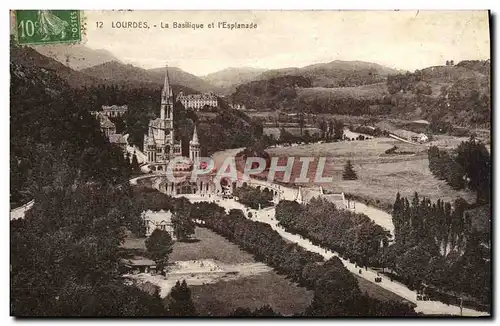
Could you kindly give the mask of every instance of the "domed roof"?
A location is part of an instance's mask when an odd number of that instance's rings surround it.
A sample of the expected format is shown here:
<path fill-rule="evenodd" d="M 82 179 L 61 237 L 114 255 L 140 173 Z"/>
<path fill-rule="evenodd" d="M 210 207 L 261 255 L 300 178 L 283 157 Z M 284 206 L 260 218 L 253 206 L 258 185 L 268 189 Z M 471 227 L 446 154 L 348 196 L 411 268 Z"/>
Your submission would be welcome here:
<path fill-rule="evenodd" d="M 191 170 L 193 166 L 193 162 L 187 157 L 181 156 L 183 157 L 178 158 L 177 160 L 172 167 L 172 171 L 176 172 L 177 171 L 189 171 Z M 182 159 L 182 161 L 177 161 L 180 159 Z"/>

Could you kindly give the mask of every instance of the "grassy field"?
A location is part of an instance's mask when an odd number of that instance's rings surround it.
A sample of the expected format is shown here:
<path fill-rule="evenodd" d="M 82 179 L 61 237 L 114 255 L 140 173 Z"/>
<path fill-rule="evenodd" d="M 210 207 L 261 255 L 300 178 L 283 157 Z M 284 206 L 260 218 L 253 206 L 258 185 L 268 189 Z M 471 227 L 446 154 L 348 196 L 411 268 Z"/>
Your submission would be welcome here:
<path fill-rule="evenodd" d="M 299 98 L 305 98 L 309 97 L 320 98 L 351 98 L 372 100 L 375 99 L 379 99 L 388 94 L 387 89 L 386 83 L 385 82 L 379 83 L 354 87 L 349 87 L 327 88 L 322 87 L 304 88 L 298 88 L 298 94 Z"/>
<path fill-rule="evenodd" d="M 313 296 L 312 292 L 292 284 L 282 276 L 272 272 L 261 274 L 239 279 L 191 287 L 192 296 L 199 313 L 202 315 L 226 316 L 230 314 L 238 307 L 246 307 L 252 309 L 260 308 L 264 305 L 269 304 L 274 310 L 286 315 L 292 315 L 304 311 L 310 304 Z"/>
<path fill-rule="evenodd" d="M 385 205 L 392 204 L 398 191 L 404 196 L 412 196 L 415 191 L 421 196 L 426 196 L 434 200 L 440 198 L 450 202 L 460 196 L 471 203 L 474 198 L 474 194 L 464 191 L 455 191 L 442 180 L 438 180 L 433 176 L 428 167 L 427 146 L 407 144 L 388 138 L 377 138 L 369 140 L 305 145 L 294 147 L 274 148 L 268 149 L 269 155 L 283 157 L 282 164 L 286 163 L 284 157 L 297 156 L 327 157 L 323 176 L 333 176 L 333 182 L 328 184 L 321 184 L 325 189 L 337 192 L 351 193 L 368 200 Z M 342 171 L 347 160 L 351 160 L 358 175 L 358 180 L 350 181 L 342 180 Z M 416 153 L 409 155 L 386 155 L 384 151 L 396 145 L 402 151 L 411 151 Z M 296 159 L 292 174 L 291 182 L 300 174 L 301 163 Z M 316 161 L 312 161 L 310 167 L 308 175 L 312 186 L 316 170 Z M 278 180 L 283 174 L 276 173 Z"/>
<path fill-rule="evenodd" d="M 229 314 L 239 307 L 258 308 L 267 304 L 277 311 L 285 315 L 290 315 L 303 311 L 312 302 L 313 292 L 288 281 L 284 276 L 273 271 L 234 280 L 224 281 L 213 284 L 191 286 L 192 296 L 199 313 L 205 315 L 209 313 L 220 316 Z M 203 259 L 214 259 L 228 264 L 249 263 L 255 262 L 252 256 L 220 236 L 205 228 L 195 228 L 195 238 L 200 241 L 188 243 L 175 243 L 172 254 L 171 253 L 169 261 L 179 261 Z M 383 300 L 393 300 L 404 301 L 400 297 L 368 281 L 358 278 L 360 289 L 373 297 Z M 144 238 L 128 238 L 122 247 L 138 254 L 145 251 Z"/>
<path fill-rule="evenodd" d="M 211 231 L 205 228 L 196 228 L 194 238 L 198 241 L 190 242 L 174 242 L 173 252 L 170 255 L 169 259 L 171 262 L 176 261 L 183 261 L 201 259 L 213 259 L 228 264 L 249 263 L 256 262 L 251 255 L 239 249 L 237 245 L 231 243 L 222 237 Z M 122 246 L 124 248 L 138 250 L 146 250 L 145 243 L 145 238 L 127 238 L 125 242 Z"/>
<path fill-rule="evenodd" d="M 281 128 L 273 127 L 264 127 L 263 130 L 264 134 L 269 135 L 273 135 L 275 139 L 279 139 L 280 135 L 280 132 Z M 303 129 L 304 133 L 307 130 L 311 136 L 315 134 L 319 134 L 320 133 L 320 129 L 319 128 L 311 127 L 304 127 Z M 285 130 L 289 132 L 293 135 L 298 136 L 300 135 L 300 128 L 290 127 L 286 127 Z"/>
<path fill-rule="evenodd" d="M 227 315 L 239 307 L 258 308 L 267 304 L 280 313 L 288 315 L 303 311 L 310 303 L 312 299 L 312 292 L 293 284 L 273 271 L 244 278 L 197 286 L 191 286 L 193 300 L 198 311 L 205 316 L 209 311 L 214 315 Z M 213 259 L 227 264 L 254 263 L 255 261 L 251 255 L 239 249 L 237 245 L 231 243 L 224 238 L 205 228 L 195 228 L 195 238 L 200 241 L 185 243 L 176 242 L 169 258 L 170 262 L 203 259 Z M 137 253 L 145 249 L 144 238 L 138 239 L 128 238 L 122 247 L 133 250 Z"/>

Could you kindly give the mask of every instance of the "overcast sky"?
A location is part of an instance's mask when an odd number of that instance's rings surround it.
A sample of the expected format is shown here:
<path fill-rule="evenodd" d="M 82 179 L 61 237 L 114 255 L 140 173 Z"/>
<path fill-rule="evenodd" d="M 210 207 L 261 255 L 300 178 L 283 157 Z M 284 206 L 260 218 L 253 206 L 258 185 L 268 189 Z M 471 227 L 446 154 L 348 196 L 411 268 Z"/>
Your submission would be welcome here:
<path fill-rule="evenodd" d="M 97 49 L 105 49 L 113 53 L 121 61 L 145 68 L 161 67 L 167 64 L 197 75 L 205 75 L 225 68 L 244 66 L 262 68 L 300 67 L 315 63 L 337 60 L 358 60 L 374 62 L 394 68 L 412 70 L 442 64 L 450 58 L 457 62 L 467 59 L 489 59 L 490 49 L 488 15 L 486 11 L 449 11 L 445 12 L 427 11 L 358 11 L 191 11 L 135 11 L 131 12 L 111 11 L 86 11 L 87 23 L 87 46 Z M 207 24 L 223 22 L 257 23 L 257 29 L 239 30 L 209 29 Z M 169 23 L 171 27 L 174 21 L 204 24 L 204 29 L 199 30 L 185 29 L 160 29 L 160 22 Z M 112 22 L 143 21 L 148 23 L 150 29 L 119 29 L 110 27 Z M 96 21 L 103 21 L 103 28 L 96 28 Z"/>

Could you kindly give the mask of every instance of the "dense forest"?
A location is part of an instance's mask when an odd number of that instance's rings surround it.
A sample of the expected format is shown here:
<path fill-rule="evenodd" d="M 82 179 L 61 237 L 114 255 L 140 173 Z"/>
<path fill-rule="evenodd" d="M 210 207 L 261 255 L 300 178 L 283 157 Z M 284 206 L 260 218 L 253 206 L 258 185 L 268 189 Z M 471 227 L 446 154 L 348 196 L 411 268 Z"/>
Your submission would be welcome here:
<path fill-rule="evenodd" d="M 472 136 L 468 141 L 464 141 L 454 150 L 450 152 L 440 149 L 436 146 L 430 147 L 428 151 L 429 164 L 429 168 L 436 178 L 444 180 L 455 189 L 462 189 L 466 188 L 476 192 L 476 200 L 477 204 L 484 204 L 490 202 L 491 182 L 491 160 L 490 155 L 484 144 Z"/>
<path fill-rule="evenodd" d="M 147 294 L 132 286 L 125 285 L 118 273 L 118 247 L 125 235 L 125 230 L 136 231 L 140 228 L 140 212 L 134 203 L 128 181 L 130 170 L 120 150 L 107 142 L 96 121 L 85 108 L 80 105 L 75 91 L 50 71 L 34 67 L 28 68 L 11 62 L 11 200 L 35 199 L 34 207 L 27 213 L 27 217 L 10 223 L 11 314 L 18 316 L 156 316 L 165 315 L 165 308 L 159 296 Z"/>
<path fill-rule="evenodd" d="M 340 254 L 341 256 L 354 262 L 361 266 L 368 266 L 372 260 L 383 247 L 388 245 L 390 238 L 390 234 L 381 227 L 373 222 L 368 216 L 351 212 L 347 210 L 341 210 L 336 208 L 335 204 L 320 198 L 314 198 L 306 205 L 302 205 L 294 201 L 280 201 L 276 208 L 276 218 L 283 227 L 289 232 L 300 235 L 311 240 L 314 244 L 328 248 Z"/>
<path fill-rule="evenodd" d="M 468 205 L 463 199 L 457 199 L 453 204 L 440 201 L 433 203 L 427 198 L 420 198 L 416 192 L 410 202 L 407 198 L 403 198 L 398 194 L 393 207 L 393 221 L 395 228 L 395 241 L 382 256 L 382 263 L 393 271 L 409 285 L 416 288 L 428 285 L 442 292 L 450 294 L 456 297 L 464 296 L 468 298 L 473 306 L 479 303 L 483 305 L 478 307 L 484 309 L 490 302 L 491 288 L 490 283 L 491 261 L 488 240 L 473 228 L 471 215 L 467 211 Z"/>

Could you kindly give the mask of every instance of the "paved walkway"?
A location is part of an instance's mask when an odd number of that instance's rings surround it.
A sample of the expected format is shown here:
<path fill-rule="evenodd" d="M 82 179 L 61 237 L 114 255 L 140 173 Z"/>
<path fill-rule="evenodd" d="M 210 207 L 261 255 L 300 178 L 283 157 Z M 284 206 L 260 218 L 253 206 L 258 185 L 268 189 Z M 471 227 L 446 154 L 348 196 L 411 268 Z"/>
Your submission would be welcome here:
<path fill-rule="evenodd" d="M 275 208 L 271 207 L 258 210 L 250 209 L 233 199 L 224 199 L 215 197 L 210 199 L 195 195 L 181 195 L 187 198 L 192 202 L 209 201 L 214 202 L 225 208 L 227 212 L 231 209 L 241 209 L 247 217 L 249 212 L 253 213 L 251 219 L 269 224 L 275 230 L 284 238 L 295 243 L 309 251 L 317 253 L 328 259 L 334 256 L 338 256 L 337 253 L 313 244 L 309 240 L 285 231 L 282 227 L 278 226 L 278 222 L 275 218 Z M 382 283 L 375 283 L 375 277 L 377 277 L 377 272 L 370 269 L 367 270 L 363 269 L 361 274 L 358 272 L 360 268 L 356 266 L 352 263 L 339 257 L 349 271 L 383 288 L 396 294 L 417 305 L 415 311 L 430 315 L 435 314 L 445 314 L 460 315 L 460 309 L 458 306 L 448 305 L 438 301 L 416 301 L 417 293 L 409 289 L 404 285 L 398 282 L 392 281 L 387 276 L 378 276 L 382 278 Z M 463 316 L 487 316 L 487 313 L 465 308 L 463 310 Z"/>
<path fill-rule="evenodd" d="M 31 201 L 17 208 L 11 210 L 10 213 L 10 220 L 15 220 L 20 218 L 24 218 L 26 212 L 32 208 L 34 204 L 34 200 L 31 200 Z"/>

